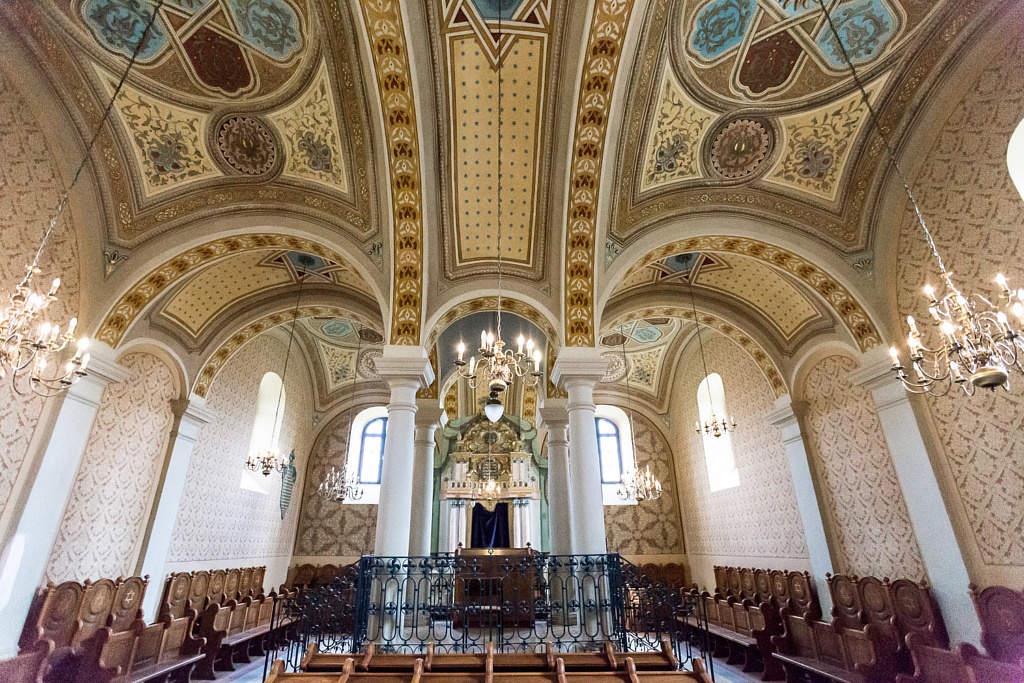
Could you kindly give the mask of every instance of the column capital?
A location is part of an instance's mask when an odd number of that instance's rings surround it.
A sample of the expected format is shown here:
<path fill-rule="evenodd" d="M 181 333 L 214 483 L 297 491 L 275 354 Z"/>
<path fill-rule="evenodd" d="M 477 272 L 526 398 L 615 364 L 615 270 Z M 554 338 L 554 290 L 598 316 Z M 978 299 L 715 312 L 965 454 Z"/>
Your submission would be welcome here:
<path fill-rule="evenodd" d="M 129 374 L 128 370 L 117 364 L 115 351 L 105 343 L 93 343 L 90 347 L 90 359 L 87 375 L 71 386 L 67 393 L 68 398 L 93 407 L 98 406 L 104 390 L 109 384 L 127 381 Z"/>
<path fill-rule="evenodd" d="M 444 410 L 438 404 L 437 399 L 416 399 L 417 411 L 415 421 L 417 431 L 426 428 L 434 428 L 439 426 Z"/>
<path fill-rule="evenodd" d="M 561 398 L 547 398 L 543 400 L 538 412 L 541 418 L 540 425 L 544 426 L 550 430 L 561 429 L 567 429 L 569 420 L 568 415 L 568 403 L 567 399 Z"/>
<path fill-rule="evenodd" d="M 877 407 L 882 409 L 888 406 L 903 403 L 909 403 L 909 396 L 902 383 L 892 369 L 892 361 L 884 347 L 879 346 L 865 352 L 859 360 L 860 367 L 847 375 L 848 380 L 855 385 L 862 386 L 872 393 Z"/>
<path fill-rule="evenodd" d="M 574 384 L 578 385 L 583 384 L 593 386 L 605 376 L 608 366 L 608 361 L 603 355 L 602 350 L 594 347 L 567 347 L 559 351 L 550 376 L 556 386 L 569 388 Z"/>
<path fill-rule="evenodd" d="M 194 442 L 198 437 L 198 430 L 215 419 L 217 413 L 206 407 L 206 398 L 192 394 L 186 399 L 175 399 L 170 402 L 174 417 L 178 424 L 172 431 L 172 437 L 184 438 Z"/>
<path fill-rule="evenodd" d="M 801 423 L 807 411 L 807 403 L 800 401 L 793 401 L 791 395 L 786 394 L 776 399 L 773 409 L 766 414 L 765 418 L 768 423 L 778 428 L 782 436 L 784 443 L 801 439 Z"/>
<path fill-rule="evenodd" d="M 376 372 L 392 389 L 398 386 L 409 384 L 419 389 L 430 385 L 434 379 L 434 373 L 426 350 L 419 346 L 408 346 L 388 345 L 383 348 L 383 355 L 376 360 L 375 365 Z"/>

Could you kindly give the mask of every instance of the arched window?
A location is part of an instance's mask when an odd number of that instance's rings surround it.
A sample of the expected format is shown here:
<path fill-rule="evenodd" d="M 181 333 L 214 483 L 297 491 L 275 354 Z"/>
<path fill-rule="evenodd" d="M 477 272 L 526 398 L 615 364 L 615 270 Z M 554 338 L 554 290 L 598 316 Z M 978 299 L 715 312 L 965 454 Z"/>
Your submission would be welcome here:
<path fill-rule="evenodd" d="M 350 431 L 347 458 L 349 471 L 355 472 L 364 490 L 364 496 L 357 501 L 345 500 L 350 504 L 377 504 L 379 500 L 384 448 L 387 434 L 387 408 L 383 406 L 375 406 L 360 411 L 353 420 Z"/>
<path fill-rule="evenodd" d="M 702 439 L 709 480 L 710 490 L 713 492 L 740 486 L 739 472 L 736 464 L 731 433 L 726 432 L 717 437 L 702 432 Z M 711 373 L 698 386 L 697 396 L 700 424 L 712 420 L 712 414 L 719 419 L 725 419 L 729 414 L 727 408 L 723 382 L 719 374 Z"/>
<path fill-rule="evenodd" d="M 601 470 L 603 504 L 608 505 L 617 505 L 636 504 L 636 500 L 621 500 L 617 494 L 619 485 L 625 472 L 636 471 L 636 462 L 632 444 L 632 435 L 630 421 L 625 411 L 611 405 L 597 405 L 595 411 L 595 428 L 597 437 L 599 466 Z"/>
<path fill-rule="evenodd" d="M 1007 152 L 1007 161 L 1009 173 L 1012 180 L 1022 198 L 1024 198 L 1024 121 L 1021 121 L 1015 130 L 1010 139 Z"/>
<path fill-rule="evenodd" d="M 281 377 L 275 373 L 269 372 L 262 377 L 257 394 L 256 407 L 247 454 L 248 455 L 272 449 L 277 450 L 285 408 L 286 396 L 283 390 Z M 252 472 L 245 469 L 240 484 L 241 488 L 268 495 L 271 491 L 271 478 L 263 476 L 261 472 Z M 280 407 L 277 406 L 280 398 Z"/>
<path fill-rule="evenodd" d="M 380 484 L 387 421 L 387 417 L 378 417 L 368 422 L 362 431 L 359 458 L 359 481 L 363 484 Z"/>

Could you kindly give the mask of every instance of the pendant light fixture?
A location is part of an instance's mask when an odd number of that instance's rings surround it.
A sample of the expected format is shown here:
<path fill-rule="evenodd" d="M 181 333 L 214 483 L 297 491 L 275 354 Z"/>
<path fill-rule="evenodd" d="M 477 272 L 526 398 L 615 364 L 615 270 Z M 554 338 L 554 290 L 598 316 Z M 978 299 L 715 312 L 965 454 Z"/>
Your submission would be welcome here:
<path fill-rule="evenodd" d="M 359 474 L 348 460 L 340 470 L 333 465 L 318 488 L 319 495 L 325 500 L 333 502 L 358 501 L 364 496 L 365 491 L 359 479 Z M 356 382 L 358 378 L 358 365 L 361 352 L 362 338 L 359 334 L 360 328 L 354 326 L 357 338 L 357 348 L 353 368 L 351 382 L 350 410 L 354 408 L 355 402 Z M 350 429 L 350 439 L 353 437 Z"/>
<path fill-rule="evenodd" d="M 978 389 L 1008 389 L 1011 368 L 1024 374 L 1020 356 L 1024 353 L 1024 340 L 1010 321 L 1024 322 L 1024 288 L 1013 290 L 1002 273 L 995 275 L 996 292 L 991 299 L 981 294 L 965 292 L 958 287 L 944 262 L 889 140 L 824 0 L 817 0 L 838 48 L 867 108 L 869 116 L 886 150 L 889 162 L 899 179 L 939 271 L 939 291 L 929 284 L 923 286 L 933 327 L 938 329 L 932 346 L 927 346 L 913 316 L 907 316 L 910 372 L 903 366 L 898 348 L 891 346 L 892 368 L 909 392 L 942 396 L 958 385 L 969 397 Z"/>
<path fill-rule="evenodd" d="M 286 378 L 295 335 L 295 330 L 297 323 L 303 285 L 305 281 L 306 272 L 304 268 L 299 279 L 299 284 L 283 369 L 281 377 L 281 383 L 275 411 L 272 434 L 270 442 L 265 449 L 255 453 L 250 453 L 245 464 L 248 470 L 255 472 L 262 472 L 263 476 L 268 476 L 273 472 L 283 473 L 288 467 L 288 462 L 287 458 L 282 457 L 277 447 L 281 420 L 280 413 L 284 397 Z"/>
<path fill-rule="evenodd" d="M 656 500 L 662 496 L 662 486 L 660 481 L 652 474 L 649 463 L 644 470 L 631 469 L 627 471 L 623 471 L 616 492 L 617 497 L 621 500 L 635 500 L 639 502 L 647 500 Z M 625 373 L 630 439 L 634 464 L 636 464 L 636 448 L 634 416 L 630 378 L 630 369 L 625 347 L 626 342 L 625 325 L 619 331 L 622 338 L 621 347 Z"/>
<path fill-rule="evenodd" d="M 520 381 L 525 386 L 536 386 L 540 380 L 541 352 L 532 339 L 518 337 L 516 350 L 506 349 L 502 336 L 502 186 L 503 175 L 502 160 L 503 86 L 501 47 L 503 7 L 502 0 L 498 0 L 497 40 L 498 44 L 497 80 L 498 92 L 497 145 L 497 294 L 496 331 L 481 331 L 480 360 L 473 356 L 465 362 L 466 345 L 461 340 L 457 346 L 457 358 L 454 364 L 460 377 L 467 380 L 470 387 L 474 389 L 485 382 L 489 390 L 489 397 L 484 406 L 484 413 L 490 422 L 497 423 L 505 411 L 500 395 L 515 381 Z"/>
<path fill-rule="evenodd" d="M 59 219 L 67 208 L 70 194 L 79 181 L 128 76 L 136 63 L 140 51 L 147 42 L 164 0 L 159 0 L 148 21 L 120 79 L 87 143 L 85 153 L 74 173 L 71 181 L 60 197 L 32 260 L 24 275 L 8 296 L 9 305 L 0 312 L 0 379 L 9 378 L 15 392 L 23 397 L 33 393 L 47 398 L 61 394 L 86 375 L 90 358 L 87 338 L 76 338 L 77 318 L 71 318 L 64 329 L 46 317 L 47 310 L 57 299 L 62 277 L 56 277 L 45 294 L 35 289 L 32 279 L 42 272 L 39 265 L 44 252 L 58 225 Z"/>
<path fill-rule="evenodd" d="M 708 393 L 709 405 L 711 409 L 711 419 L 704 421 L 703 426 L 698 418 L 695 431 L 699 434 L 703 433 L 717 438 L 728 432 L 732 431 L 738 426 L 734 417 L 724 418 L 718 418 L 714 406 L 714 400 L 710 385 L 707 379 L 709 375 L 701 334 L 699 318 L 695 304 L 692 280 L 690 286 L 690 292 L 691 303 L 704 374 L 704 383 Z"/>

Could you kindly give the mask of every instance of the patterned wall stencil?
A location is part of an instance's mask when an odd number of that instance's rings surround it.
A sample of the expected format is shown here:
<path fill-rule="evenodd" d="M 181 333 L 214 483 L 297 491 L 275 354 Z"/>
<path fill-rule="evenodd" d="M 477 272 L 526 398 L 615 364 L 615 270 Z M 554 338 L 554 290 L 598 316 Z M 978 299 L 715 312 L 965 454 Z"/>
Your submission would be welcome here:
<path fill-rule="evenodd" d="M 947 258 L 959 284 L 967 290 L 994 295 L 993 276 L 1002 269 L 1015 287 L 1024 285 L 1021 257 L 1024 253 L 1024 205 L 1008 173 L 1006 153 L 1009 139 L 1024 114 L 1024 30 L 1019 24 L 998 39 L 1006 48 L 987 57 L 987 67 L 959 103 L 949 107 L 949 117 L 927 152 L 921 152 L 925 161 L 912 185 L 940 250 Z M 980 394 L 967 401 L 960 395 L 927 401 L 949 464 L 954 491 L 958 491 L 976 547 L 973 551 L 979 564 L 1024 568 L 1024 446 L 1024 401 L 1017 383 L 1014 393 Z M 899 312 L 927 320 L 927 311 L 919 286 L 926 281 L 938 286 L 935 264 L 908 209 L 904 216 L 897 259 Z M 987 582 L 984 575 L 971 577 L 976 581 Z"/>
<path fill-rule="evenodd" d="M 683 363 L 674 404 L 673 422 L 677 430 L 677 472 L 688 554 L 721 555 L 755 558 L 807 558 L 807 548 L 785 451 L 779 432 L 765 422 L 765 415 L 774 408 L 775 395 L 760 369 L 741 347 L 731 340 L 716 335 L 705 342 L 709 371 L 719 373 L 723 379 L 728 410 L 740 424 L 732 435 L 741 486 L 711 493 L 702 441 L 692 427 L 698 416 L 697 389 L 703 378 L 700 362 Z"/>
<path fill-rule="evenodd" d="M 864 388 L 852 385 L 845 377 L 857 366 L 853 360 L 840 356 L 830 356 L 817 363 L 806 376 L 803 392 L 808 408 L 806 423 L 815 468 L 823 485 L 825 502 L 836 544 L 836 571 L 849 574 L 920 580 L 926 578 L 923 562 L 873 400 Z"/>
<path fill-rule="evenodd" d="M 631 555 L 667 555 L 680 554 L 684 551 L 671 449 L 663 434 L 643 415 L 634 414 L 634 419 L 637 465 L 641 469 L 650 465 L 651 471 L 663 484 L 663 495 L 659 500 L 624 506 L 605 506 L 605 527 L 608 551 Z"/>
<path fill-rule="evenodd" d="M 337 417 L 321 431 L 313 448 L 305 475 L 302 508 L 294 554 L 304 556 L 356 556 L 373 551 L 378 505 L 353 505 L 324 501 L 317 493 L 318 486 L 332 466 L 343 468 L 347 457 L 351 420 L 355 414 L 367 406 L 362 405 Z"/>
<path fill-rule="evenodd" d="M 48 146 L 36 114 L 15 87 L 13 82 L 0 68 L 0 282 L 12 283 L 24 276 L 24 265 L 29 263 L 63 186 L 52 152 Z M 27 399 L 16 398 L 6 381 L 0 384 L 0 514 L 4 511 L 27 453 L 34 429 L 43 407 L 43 400 L 34 397 Z M 50 309 L 55 319 L 66 320 L 78 312 L 79 288 L 79 262 L 74 228 L 70 213 L 66 213 L 43 259 L 40 286 L 58 273 L 62 278 L 61 297 Z"/>
<path fill-rule="evenodd" d="M 207 399 L 207 407 L 217 415 L 214 421 L 203 427 L 191 459 L 185 490 L 178 512 L 168 562 L 250 560 L 257 565 L 267 558 L 290 556 L 298 517 L 298 505 L 292 505 L 284 519 L 279 518 L 279 475 L 274 473 L 270 496 L 242 489 L 240 483 L 255 411 L 258 388 L 264 373 L 272 371 L 280 373 L 286 352 L 285 343 L 264 334 L 246 344 L 227 362 L 211 387 Z M 305 367 L 293 358 L 285 384 L 286 404 L 280 438 L 280 449 L 286 453 L 294 449 L 299 478 L 296 486 L 304 486 L 303 475 L 309 449 L 309 428 L 312 411 L 312 390 Z"/>
<path fill-rule="evenodd" d="M 56 582 L 90 578 L 128 576 L 133 573 L 166 450 L 173 417 L 170 402 L 177 396 L 174 375 L 163 361 L 148 353 L 129 353 L 120 362 L 130 373 L 126 381 L 108 386 L 103 396 L 49 561 L 47 579 Z"/>

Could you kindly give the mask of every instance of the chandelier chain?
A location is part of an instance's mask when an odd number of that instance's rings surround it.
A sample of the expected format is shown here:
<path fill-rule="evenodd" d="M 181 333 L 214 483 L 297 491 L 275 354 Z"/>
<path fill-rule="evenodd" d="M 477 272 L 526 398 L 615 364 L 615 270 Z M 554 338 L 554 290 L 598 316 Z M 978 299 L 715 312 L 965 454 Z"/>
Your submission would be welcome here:
<path fill-rule="evenodd" d="M 279 420 L 281 407 L 285 390 L 284 383 L 287 374 L 297 321 L 299 312 L 299 308 L 303 286 L 307 272 L 304 268 L 300 276 L 295 308 L 292 314 L 292 324 L 290 329 L 289 338 L 283 369 L 281 385 L 275 411 L 274 426 L 274 432 L 272 436 L 271 446 L 275 445 L 279 434 Z"/>
<path fill-rule="evenodd" d="M 689 291 L 696 330 L 696 335 L 698 340 L 705 380 L 709 375 L 703 343 L 700 330 L 700 324 L 694 298 L 694 287 L 692 281 L 688 283 L 689 285 Z M 713 399 L 709 383 L 705 382 L 709 397 L 709 405 L 713 405 Z"/>
<path fill-rule="evenodd" d="M 134 66 L 143 47 L 147 42 L 153 26 L 166 0 L 158 0 L 140 38 L 133 51 L 126 67 L 122 73 L 112 95 L 106 105 L 102 115 L 87 144 L 85 152 L 72 177 L 71 181 L 62 194 L 51 217 L 47 228 L 32 261 L 30 272 L 35 271 L 42 256 L 44 249 L 55 231 L 58 219 L 66 209 L 70 193 L 77 184 L 85 168 L 91 159 L 92 151 L 105 125 L 129 75 Z"/>
<path fill-rule="evenodd" d="M 912 190 L 909 181 L 897 159 L 896 153 L 884 130 L 881 120 L 874 107 L 844 43 L 832 16 L 826 7 L 824 0 L 817 0 L 824 14 L 831 32 L 834 37 L 855 84 L 867 108 L 869 116 L 876 129 L 886 149 L 887 155 L 913 208 L 918 223 L 925 234 L 926 239 L 931 251 L 937 262 L 942 275 L 946 274 L 946 268 Z"/>
<path fill-rule="evenodd" d="M 502 264 L 503 259 L 502 248 L 502 198 L 503 162 L 502 156 L 503 124 L 503 73 L 502 44 L 503 40 L 502 27 L 503 4 L 502 0 L 498 0 L 497 74 L 498 113 L 497 124 L 497 249 L 498 253 L 497 262 L 497 298 L 496 331 L 497 338 L 501 340 L 502 324 L 501 318 L 502 308 L 502 287 L 503 283 Z"/>

